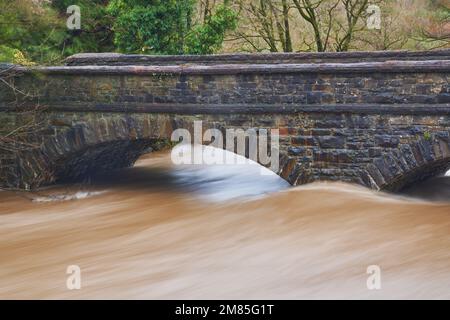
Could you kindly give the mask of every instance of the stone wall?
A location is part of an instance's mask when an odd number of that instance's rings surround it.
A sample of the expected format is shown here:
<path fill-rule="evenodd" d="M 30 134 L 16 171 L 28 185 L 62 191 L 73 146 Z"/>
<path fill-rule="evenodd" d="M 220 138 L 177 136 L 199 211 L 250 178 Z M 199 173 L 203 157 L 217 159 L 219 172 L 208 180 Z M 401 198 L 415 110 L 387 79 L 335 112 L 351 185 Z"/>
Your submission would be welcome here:
<path fill-rule="evenodd" d="M 450 60 L 442 61 L 438 60 L 421 62 L 382 62 L 355 64 L 252 65 L 204 66 L 183 67 L 177 66 L 147 67 L 132 66 L 112 67 L 93 66 L 89 67 L 62 67 L 27 69 L 21 68 L 17 71 L 26 73 L 14 81 L 16 86 L 30 92 L 38 94 L 40 103 L 67 107 L 78 104 L 102 110 L 102 106 L 116 107 L 123 111 L 126 104 L 144 103 L 148 108 L 157 108 L 161 104 L 184 106 L 194 104 L 203 106 L 228 105 L 278 105 L 279 110 L 285 105 L 298 105 L 300 109 L 306 105 L 367 104 L 450 104 Z M 1 101 L 14 100 L 12 92 L 3 86 L 0 90 Z"/>

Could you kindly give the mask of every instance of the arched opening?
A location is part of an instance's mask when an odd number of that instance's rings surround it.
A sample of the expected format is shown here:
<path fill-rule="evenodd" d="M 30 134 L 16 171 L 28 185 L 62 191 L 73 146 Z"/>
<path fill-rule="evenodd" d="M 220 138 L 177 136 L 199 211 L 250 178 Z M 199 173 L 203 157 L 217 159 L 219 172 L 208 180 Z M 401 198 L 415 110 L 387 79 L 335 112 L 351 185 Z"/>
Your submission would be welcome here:
<path fill-rule="evenodd" d="M 178 182 L 184 184 L 198 193 L 203 198 L 207 200 L 213 200 L 224 201 L 235 198 L 248 198 L 257 197 L 265 194 L 282 190 L 290 187 L 289 183 L 271 170 L 252 160 L 241 155 L 219 148 L 208 145 L 191 145 L 181 144 L 174 147 L 171 152 L 172 169 L 172 173 L 176 178 Z M 196 164 L 193 160 L 197 160 Z"/>
<path fill-rule="evenodd" d="M 423 171 L 415 175 L 416 180 L 412 180 L 400 190 L 400 194 L 426 200 L 439 201 L 450 201 L 450 161 L 443 161 L 443 164 L 438 163 L 432 168 Z"/>
<path fill-rule="evenodd" d="M 274 192 L 289 188 L 290 184 L 279 176 L 268 169 L 253 161 L 229 151 L 205 145 L 191 145 L 181 144 L 172 148 L 143 154 L 132 167 L 101 174 L 95 174 L 90 182 L 93 186 L 113 187 L 142 190 L 146 189 L 150 191 L 157 189 L 175 193 L 179 192 L 193 194 L 197 198 L 208 201 L 221 202 L 237 198 L 250 199 Z M 194 153 L 201 157 L 202 161 L 197 163 L 192 163 Z M 221 163 L 216 161 L 219 157 L 227 160 Z M 179 154 L 184 158 L 185 162 L 180 162 Z"/>
<path fill-rule="evenodd" d="M 374 178 L 374 182 L 381 190 L 403 194 L 418 195 L 420 198 L 420 193 L 425 190 L 425 194 L 430 194 L 431 188 L 427 187 L 419 187 L 424 183 L 428 183 L 429 179 L 444 179 L 446 174 L 450 169 L 450 146 L 447 139 L 436 135 L 435 137 L 420 138 L 407 144 L 402 144 L 396 149 L 384 154 L 380 157 L 375 158 L 367 168 L 368 173 Z M 448 189 L 445 183 L 440 187 L 432 188 L 436 192 Z M 413 192 L 410 190 L 418 190 Z"/>
<path fill-rule="evenodd" d="M 141 155 L 159 149 L 168 143 L 164 140 L 152 139 L 140 139 L 138 140 L 124 140 L 110 141 L 88 146 L 76 151 L 68 153 L 63 156 L 55 160 L 53 169 L 56 182 L 77 182 L 87 180 L 91 177 L 98 174 L 104 174 L 112 171 L 116 169 L 131 167 Z"/>
<path fill-rule="evenodd" d="M 56 161 L 56 172 L 57 182 L 64 183 L 82 182 L 96 190 L 115 188 L 130 190 L 163 190 L 172 192 L 195 193 L 195 197 L 211 201 L 225 201 L 236 198 L 254 198 L 291 187 L 288 182 L 269 169 L 248 158 L 226 150 L 206 145 L 179 144 L 170 149 L 168 140 L 141 140 L 127 141 L 123 140 L 100 143 L 66 155 Z M 180 153 L 182 158 L 180 162 Z"/>

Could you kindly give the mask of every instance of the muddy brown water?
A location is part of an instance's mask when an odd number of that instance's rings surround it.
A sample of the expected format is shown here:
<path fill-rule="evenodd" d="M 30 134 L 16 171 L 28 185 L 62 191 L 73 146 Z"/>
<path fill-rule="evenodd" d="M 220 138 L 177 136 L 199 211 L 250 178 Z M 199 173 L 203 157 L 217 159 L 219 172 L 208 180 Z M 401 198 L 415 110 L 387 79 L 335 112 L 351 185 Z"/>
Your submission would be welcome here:
<path fill-rule="evenodd" d="M 417 186 L 401 196 L 373 192 L 364 188 L 341 183 L 318 183 L 292 188 L 276 176 L 261 176 L 254 167 L 173 167 L 168 151 L 144 156 L 135 167 L 95 178 L 89 185 L 60 186 L 32 193 L 0 192 L 0 298 L 77 299 L 117 298 L 168 299 L 259 299 L 340 298 L 371 299 L 394 298 L 450 298 L 450 210 L 448 178 L 439 177 L 421 189 Z M 378 265 L 381 269 L 381 290 L 368 290 L 366 285 L 368 265 Z M 68 290 L 66 270 L 70 264 L 81 268 L 81 290 Z M 410 197 L 424 197 L 433 201 Z"/>

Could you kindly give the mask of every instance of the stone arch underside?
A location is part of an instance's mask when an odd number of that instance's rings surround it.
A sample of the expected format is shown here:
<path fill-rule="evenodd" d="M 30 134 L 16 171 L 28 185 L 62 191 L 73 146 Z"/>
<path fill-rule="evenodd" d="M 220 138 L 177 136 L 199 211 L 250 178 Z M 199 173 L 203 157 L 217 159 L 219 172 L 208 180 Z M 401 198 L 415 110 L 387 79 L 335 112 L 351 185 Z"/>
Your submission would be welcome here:
<path fill-rule="evenodd" d="M 204 118 L 203 133 L 208 129 L 217 129 L 225 135 L 225 129 L 231 127 L 222 120 L 216 117 L 208 118 L 204 116 L 184 116 L 157 114 L 149 114 L 89 113 L 83 114 L 77 113 L 55 114 L 49 113 L 42 116 L 47 125 L 45 134 L 34 137 L 35 141 L 41 147 L 31 150 L 23 151 L 17 154 L 17 184 L 11 184 L 7 187 L 29 190 L 61 181 L 80 181 L 95 173 L 133 166 L 136 160 L 142 155 L 149 152 L 171 147 L 176 143 L 171 141 L 172 132 L 177 129 L 186 129 L 194 136 L 193 122 Z M 235 128 L 247 130 L 252 120 L 248 118 L 235 119 Z M 203 141 L 206 145 L 212 141 Z"/>
<path fill-rule="evenodd" d="M 438 134 L 431 134 L 424 137 L 420 137 L 415 140 L 408 143 L 399 145 L 396 149 L 390 150 L 381 156 L 374 159 L 365 169 L 362 173 L 362 177 L 366 181 L 368 185 L 374 189 L 390 191 L 398 191 L 420 181 L 439 175 L 443 174 L 450 169 L 450 141 L 448 131 L 446 135 Z"/>

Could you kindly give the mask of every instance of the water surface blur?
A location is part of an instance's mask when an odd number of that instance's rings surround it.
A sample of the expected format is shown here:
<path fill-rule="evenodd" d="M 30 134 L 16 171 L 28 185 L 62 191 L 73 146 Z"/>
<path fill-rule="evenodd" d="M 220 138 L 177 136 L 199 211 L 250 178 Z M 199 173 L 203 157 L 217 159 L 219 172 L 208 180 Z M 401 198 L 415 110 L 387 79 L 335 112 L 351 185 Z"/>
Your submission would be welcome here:
<path fill-rule="evenodd" d="M 161 152 L 142 157 L 135 167 L 95 177 L 90 183 L 55 187 L 31 193 L 0 192 L 0 298 L 175 298 L 194 299 L 237 298 L 256 299 L 287 298 L 450 298 L 450 226 L 449 177 L 438 177 L 408 190 L 405 195 L 389 195 L 342 183 L 319 183 L 293 188 L 276 175 L 260 175 L 260 167 L 253 165 L 219 166 L 172 166 L 169 152 Z M 70 291 L 66 287 L 66 267 L 77 264 L 82 270 L 82 289 Z M 367 266 L 380 265 L 382 272 L 382 289 L 370 291 L 366 288 Z"/>

